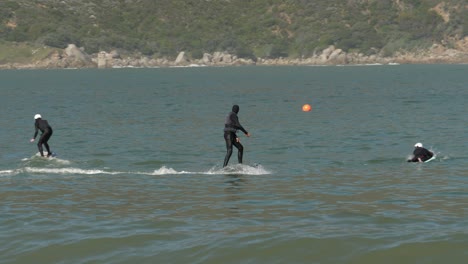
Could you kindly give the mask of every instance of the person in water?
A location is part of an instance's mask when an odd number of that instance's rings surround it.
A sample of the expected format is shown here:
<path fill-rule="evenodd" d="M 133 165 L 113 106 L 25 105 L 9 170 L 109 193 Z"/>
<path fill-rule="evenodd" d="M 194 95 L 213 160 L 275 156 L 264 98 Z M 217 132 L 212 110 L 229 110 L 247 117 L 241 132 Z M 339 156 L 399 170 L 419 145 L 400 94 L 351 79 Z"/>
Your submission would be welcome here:
<path fill-rule="evenodd" d="M 224 140 L 225 138 L 227 152 L 225 157 L 223 167 L 226 167 L 232 154 L 233 148 L 233 144 L 238 150 L 238 162 L 242 164 L 243 152 L 243 147 L 239 139 L 236 134 L 237 130 L 241 130 L 247 137 L 250 137 L 250 133 L 247 132 L 239 122 L 237 115 L 239 111 L 239 105 L 234 105 L 231 112 L 227 115 L 225 120 L 224 135 Z"/>
<path fill-rule="evenodd" d="M 38 142 L 37 146 L 40 153 L 43 158 L 44 156 L 42 144 L 46 147 L 47 153 L 48 151 L 47 157 L 51 157 L 52 153 L 48 144 L 48 142 L 53 133 L 52 127 L 48 124 L 47 120 L 43 120 L 40 114 L 36 114 L 34 117 L 35 121 L 35 132 L 33 137 L 30 141 L 30 142 L 34 142 L 38 134 L 39 129 L 42 133 Z"/>
<path fill-rule="evenodd" d="M 422 143 L 416 143 L 414 147 L 415 147 L 414 151 L 413 152 L 413 158 L 408 160 L 408 162 L 424 162 L 432 158 L 434 155 L 433 153 L 425 148 L 424 148 Z"/>

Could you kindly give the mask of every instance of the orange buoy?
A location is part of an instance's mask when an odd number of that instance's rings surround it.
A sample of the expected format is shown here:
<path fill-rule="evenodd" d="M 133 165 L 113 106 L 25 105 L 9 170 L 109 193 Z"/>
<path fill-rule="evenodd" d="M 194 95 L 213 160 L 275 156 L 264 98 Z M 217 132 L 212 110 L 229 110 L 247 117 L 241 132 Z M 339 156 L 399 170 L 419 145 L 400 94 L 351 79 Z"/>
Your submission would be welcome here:
<path fill-rule="evenodd" d="M 312 107 L 308 104 L 304 104 L 302 107 L 302 111 L 307 112 L 311 111 L 312 109 Z"/>

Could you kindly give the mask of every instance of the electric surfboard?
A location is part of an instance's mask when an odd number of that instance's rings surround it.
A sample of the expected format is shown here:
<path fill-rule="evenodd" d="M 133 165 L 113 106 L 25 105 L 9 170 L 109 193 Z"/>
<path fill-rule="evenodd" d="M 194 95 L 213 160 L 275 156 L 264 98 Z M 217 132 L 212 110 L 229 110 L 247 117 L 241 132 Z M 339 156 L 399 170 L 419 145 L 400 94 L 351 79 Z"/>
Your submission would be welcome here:
<path fill-rule="evenodd" d="M 44 153 L 44 157 L 52 158 L 53 157 L 57 157 L 57 154 L 54 152 L 53 151 L 49 157 L 48 156 L 48 152 L 46 151 L 42 152 Z M 39 152 L 35 155 L 40 156 L 41 156 Z"/>
<path fill-rule="evenodd" d="M 427 163 L 436 159 L 436 155 L 433 155 L 431 158 L 425 161 L 423 161 L 423 163 Z M 417 160 L 413 160 L 413 158 L 411 159 L 406 160 L 409 162 L 420 162 Z"/>
<path fill-rule="evenodd" d="M 427 163 L 436 159 L 436 155 L 433 155 L 431 158 L 423 162 L 426 163 Z"/>

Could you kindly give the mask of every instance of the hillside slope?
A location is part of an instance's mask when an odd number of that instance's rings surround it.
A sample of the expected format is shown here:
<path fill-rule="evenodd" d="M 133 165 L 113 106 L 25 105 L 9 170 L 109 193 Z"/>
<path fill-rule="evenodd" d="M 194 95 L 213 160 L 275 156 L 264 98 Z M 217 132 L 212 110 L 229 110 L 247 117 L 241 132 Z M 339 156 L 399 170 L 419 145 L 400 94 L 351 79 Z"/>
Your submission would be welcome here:
<path fill-rule="evenodd" d="M 332 45 L 347 52 L 359 52 L 367 55 L 376 54 L 391 56 L 397 51 L 429 48 L 435 43 L 440 43 L 448 47 L 456 47 L 455 43 L 468 35 L 468 5 L 465 0 L 261 0 L 0 0 L 0 38 L 3 42 L 28 43 L 63 49 L 71 42 L 83 48 L 90 54 L 113 49 L 150 56 L 174 58 L 181 51 L 187 51 L 191 58 L 201 58 L 204 52 L 226 51 L 244 58 L 308 57 Z"/>

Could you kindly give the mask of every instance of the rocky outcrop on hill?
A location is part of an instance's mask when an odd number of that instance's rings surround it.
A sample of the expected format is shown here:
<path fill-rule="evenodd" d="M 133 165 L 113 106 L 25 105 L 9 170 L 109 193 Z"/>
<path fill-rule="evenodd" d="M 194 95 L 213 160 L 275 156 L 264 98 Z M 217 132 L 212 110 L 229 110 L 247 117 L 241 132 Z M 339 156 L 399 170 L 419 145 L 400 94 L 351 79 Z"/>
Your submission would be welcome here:
<path fill-rule="evenodd" d="M 75 44 L 71 44 L 61 52 L 56 52 L 52 53 L 49 57 L 44 60 L 40 61 L 36 63 L 36 67 L 41 68 L 83 68 L 96 67 L 95 62 L 94 64 L 90 55 L 86 54 L 84 50 L 79 48 Z"/>
<path fill-rule="evenodd" d="M 79 48 L 73 44 L 69 44 L 68 47 L 62 50 L 55 50 L 48 55 L 45 59 L 39 61 L 35 61 L 28 63 L 11 63 L 0 65 L 0 69 L 32 69 L 39 68 L 37 69 L 60 68 L 92 68 L 97 66 L 93 61 L 91 56 L 87 54 L 84 50 Z"/>
<path fill-rule="evenodd" d="M 188 56 L 186 52 L 180 52 L 175 60 L 171 60 L 167 58 L 153 58 L 141 56 L 122 58 L 116 51 L 106 52 L 101 52 L 97 57 L 93 57 L 93 62 L 101 68 L 124 67 L 160 67 L 183 66 L 229 66 L 252 65 L 338 65 L 373 64 L 391 64 L 442 63 L 468 63 L 468 37 L 463 40 L 458 42 L 456 49 L 451 49 L 439 44 L 435 44 L 429 49 L 416 52 L 400 52 L 390 57 L 385 57 L 381 55 L 376 51 L 374 55 L 365 55 L 361 53 L 348 53 L 340 49 L 330 46 L 322 51 L 308 58 L 277 58 L 273 59 L 267 58 L 257 58 L 255 61 L 251 59 L 240 58 L 235 55 L 225 52 L 204 53 L 201 59 L 193 59 Z"/>
<path fill-rule="evenodd" d="M 442 63 L 453 64 L 468 63 L 468 36 L 466 38 L 457 42 L 454 48 L 448 48 L 441 44 L 434 44 L 430 49 L 413 52 L 399 52 L 391 57 L 384 57 L 377 52 L 373 55 L 365 55 L 361 53 L 348 53 L 340 49 L 330 46 L 322 51 L 307 58 L 277 58 L 273 59 L 269 58 L 257 58 L 256 60 L 241 58 L 227 52 L 204 53 L 201 59 L 194 59 L 189 57 L 186 52 L 180 52 L 175 60 L 164 58 L 157 58 L 142 56 L 140 55 L 123 57 L 119 52 L 115 50 L 108 52 L 102 51 L 97 54 L 89 55 L 75 45 L 71 44 L 64 50 L 58 50 L 50 54 L 46 59 L 36 62 L 28 64 L 16 64 L 0 65 L 0 68 L 112 68 L 139 67 L 165 67 L 188 66 L 229 66 L 252 65 L 267 65 L 271 66 L 278 65 L 284 66 L 291 65 L 347 65 L 370 64 L 419 64 Z"/>

